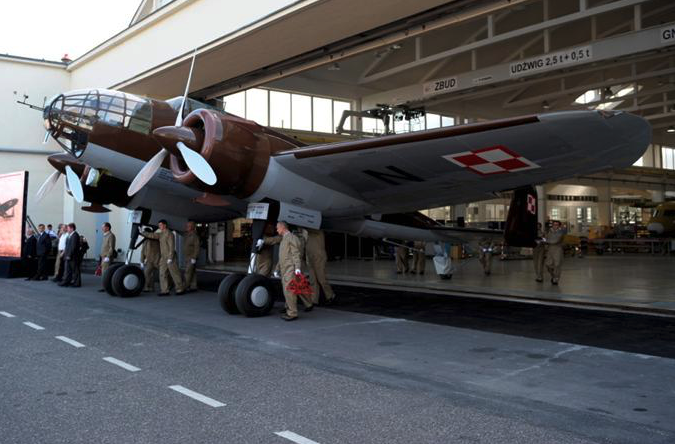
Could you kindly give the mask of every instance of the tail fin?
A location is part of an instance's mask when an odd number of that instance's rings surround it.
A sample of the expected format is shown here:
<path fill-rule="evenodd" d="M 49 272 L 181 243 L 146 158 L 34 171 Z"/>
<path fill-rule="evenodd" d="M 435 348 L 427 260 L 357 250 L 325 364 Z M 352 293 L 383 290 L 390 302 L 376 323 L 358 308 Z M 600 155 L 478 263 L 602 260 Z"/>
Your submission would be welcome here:
<path fill-rule="evenodd" d="M 515 190 L 510 206 L 506 223 L 504 235 L 506 244 L 510 246 L 521 247 L 532 247 L 536 246 L 535 239 L 537 236 L 537 220 L 538 202 L 536 190 L 532 185 Z"/>

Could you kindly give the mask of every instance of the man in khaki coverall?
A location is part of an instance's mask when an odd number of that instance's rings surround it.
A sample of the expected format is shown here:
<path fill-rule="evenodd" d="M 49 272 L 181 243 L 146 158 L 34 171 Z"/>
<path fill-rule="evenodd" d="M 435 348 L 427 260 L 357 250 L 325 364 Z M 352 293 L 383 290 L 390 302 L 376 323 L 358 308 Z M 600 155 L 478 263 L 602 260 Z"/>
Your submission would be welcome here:
<path fill-rule="evenodd" d="M 103 241 L 100 254 L 101 262 L 101 277 L 105 273 L 114 259 L 115 255 L 116 239 L 114 235 L 111 230 L 111 224 L 107 222 L 102 224 L 103 237 Z M 97 291 L 102 292 L 106 290 L 102 288 Z"/>
<path fill-rule="evenodd" d="M 534 266 L 536 277 L 536 282 L 543 282 L 543 277 L 544 267 L 546 256 L 546 243 L 545 234 L 541 223 L 538 223 L 538 227 L 537 232 L 536 245 L 533 249 L 533 258 Z"/>
<path fill-rule="evenodd" d="M 331 287 L 326 278 L 326 267 L 327 257 L 325 249 L 325 240 L 324 233 L 320 230 L 316 230 L 307 228 L 308 236 L 306 246 L 306 259 L 310 276 L 310 281 L 313 291 L 312 300 L 313 304 L 318 304 L 320 295 L 320 287 L 323 288 L 326 300 L 326 305 L 331 305 L 334 301 L 335 295 Z"/>
<path fill-rule="evenodd" d="M 176 263 L 175 240 L 173 232 L 169 230 L 166 220 L 161 220 L 158 222 L 159 228 L 159 233 L 146 233 L 142 232 L 141 235 L 147 238 L 159 240 L 160 252 L 160 261 L 159 265 L 160 275 L 160 285 L 161 291 L 158 296 L 169 296 L 169 273 L 174 283 L 176 291 L 176 295 L 181 295 L 185 294 L 184 283 L 178 267 Z"/>
<path fill-rule="evenodd" d="M 414 249 L 413 252 L 413 258 L 412 267 L 410 272 L 414 274 L 416 273 L 420 275 L 423 275 L 425 271 L 426 259 L 425 249 L 426 247 L 426 242 L 422 241 L 415 241 L 413 245 Z"/>
<path fill-rule="evenodd" d="M 195 229 L 195 223 L 192 221 L 188 221 L 186 228 L 186 232 L 183 238 L 182 250 L 186 267 L 185 276 L 185 284 L 191 292 L 197 290 L 196 264 L 200 248 L 200 241 Z"/>
<path fill-rule="evenodd" d="M 408 248 L 404 246 L 396 246 L 395 250 L 396 260 L 396 264 L 397 274 L 406 273 L 409 271 L 408 252 Z"/>
<path fill-rule="evenodd" d="M 258 240 L 256 245 L 258 250 L 258 254 L 256 260 L 256 272 L 264 276 L 268 277 L 271 275 L 273 267 L 273 246 L 281 242 L 281 236 L 273 236 L 274 228 L 272 225 L 266 225 L 264 232 L 265 236 L 260 240 Z"/>
<path fill-rule="evenodd" d="M 159 242 L 154 239 L 146 238 L 142 245 L 141 256 L 141 268 L 143 269 L 145 278 L 145 285 L 144 292 L 150 292 L 154 291 L 155 277 L 155 272 L 159 269 L 160 253 L 160 249 Z M 152 233 L 152 228 L 146 228 L 144 232 Z"/>
<path fill-rule="evenodd" d="M 547 251 L 546 256 L 546 266 L 551 276 L 551 283 L 557 286 L 560 278 L 563 256 L 563 239 L 566 233 L 561 227 L 560 221 L 553 221 L 551 227 L 546 236 Z"/>
<path fill-rule="evenodd" d="M 282 237 L 279 250 L 279 265 L 283 290 L 286 302 L 286 313 L 282 314 L 282 319 L 289 321 L 296 320 L 298 316 L 297 305 L 297 296 L 287 289 L 288 284 L 297 276 L 302 275 L 302 244 L 299 238 L 289 231 L 287 223 L 280 220 L 277 224 L 277 233 Z M 305 296 L 299 296 L 305 306 L 305 311 L 310 311 L 313 307 L 311 300 Z"/>

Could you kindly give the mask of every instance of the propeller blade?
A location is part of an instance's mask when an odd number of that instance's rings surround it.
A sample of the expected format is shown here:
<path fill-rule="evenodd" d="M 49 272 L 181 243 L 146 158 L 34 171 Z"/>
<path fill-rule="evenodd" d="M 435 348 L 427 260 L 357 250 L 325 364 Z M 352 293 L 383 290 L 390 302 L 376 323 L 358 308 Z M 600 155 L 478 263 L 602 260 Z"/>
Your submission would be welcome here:
<path fill-rule="evenodd" d="M 89 172 L 85 181 L 85 184 L 88 186 L 96 185 L 100 177 L 100 174 L 98 170 L 94 168 L 91 168 Z"/>
<path fill-rule="evenodd" d="M 162 163 L 169 153 L 166 149 L 162 149 L 152 158 L 146 164 L 139 172 L 132 182 L 127 192 L 127 196 L 132 196 L 135 194 L 153 178 L 161 166 Z"/>
<path fill-rule="evenodd" d="M 80 179 L 70 166 L 71 165 L 66 165 L 65 169 L 66 171 L 66 179 L 70 190 L 72 195 L 77 202 L 80 203 L 84 201 L 84 193 Z"/>
<path fill-rule="evenodd" d="M 214 185 L 217 181 L 217 177 L 212 168 L 204 157 L 189 148 L 182 142 L 178 142 L 176 145 L 180 151 L 185 162 L 192 173 L 200 180 L 208 185 Z"/>
<path fill-rule="evenodd" d="M 58 170 L 52 173 L 40 187 L 36 194 L 36 203 L 41 201 L 44 197 L 47 194 L 51 191 L 57 182 L 61 174 Z"/>
<path fill-rule="evenodd" d="M 187 98 L 189 88 L 190 84 L 196 56 L 197 49 L 195 48 L 192 58 L 189 74 L 182 102 L 176 119 L 175 126 L 181 126 L 183 119 L 183 112 Z"/>
<path fill-rule="evenodd" d="M 46 144 L 48 141 L 50 135 L 50 131 L 48 129 L 45 134 L 44 141 L 43 139 L 43 144 Z"/>

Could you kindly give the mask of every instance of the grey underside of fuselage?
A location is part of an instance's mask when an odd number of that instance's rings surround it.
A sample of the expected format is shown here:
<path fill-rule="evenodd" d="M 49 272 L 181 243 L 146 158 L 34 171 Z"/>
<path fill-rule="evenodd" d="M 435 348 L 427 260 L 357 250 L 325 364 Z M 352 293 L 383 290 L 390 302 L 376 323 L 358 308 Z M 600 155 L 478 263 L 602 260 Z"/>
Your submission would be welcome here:
<path fill-rule="evenodd" d="M 247 202 L 232 196 L 222 196 L 227 205 L 221 206 L 211 206 L 195 202 L 203 193 L 176 181 L 170 170 L 162 168 L 140 192 L 136 194 L 126 207 L 132 210 L 144 208 L 185 219 L 190 219 L 199 222 L 210 222 L 223 221 L 245 216 Z M 90 144 L 79 159 L 96 169 L 108 171 L 111 175 L 130 183 L 146 163 L 142 161 L 94 144 Z"/>

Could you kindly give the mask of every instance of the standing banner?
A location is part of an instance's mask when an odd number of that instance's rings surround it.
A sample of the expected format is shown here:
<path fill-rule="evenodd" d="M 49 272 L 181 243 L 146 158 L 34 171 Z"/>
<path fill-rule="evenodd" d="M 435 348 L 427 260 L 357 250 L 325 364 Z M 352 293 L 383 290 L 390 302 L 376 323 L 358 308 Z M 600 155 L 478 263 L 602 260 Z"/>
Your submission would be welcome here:
<path fill-rule="evenodd" d="M 19 172 L 10 173 L 0 175 L 0 257 L 18 259 L 22 257 L 22 251 L 24 243 L 25 231 L 26 209 L 28 181 L 28 171 L 21 171 Z"/>

